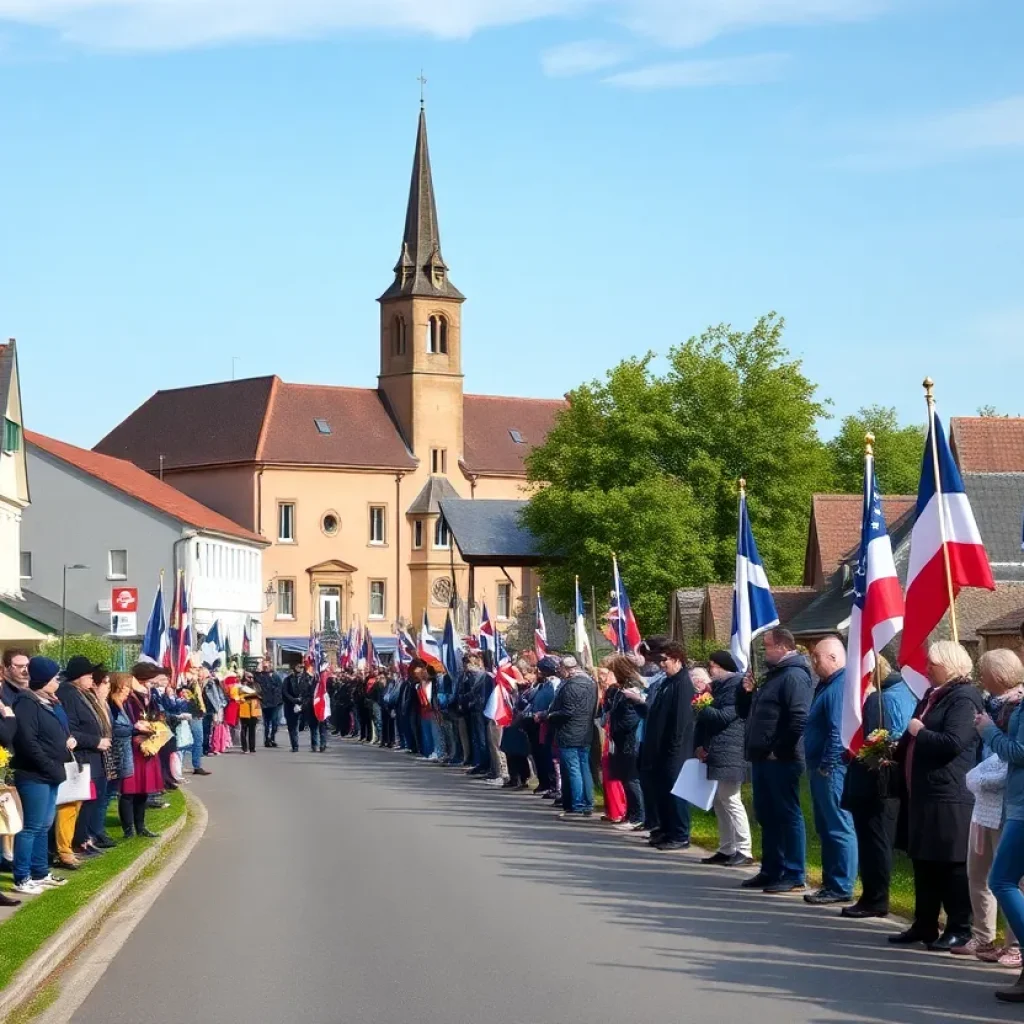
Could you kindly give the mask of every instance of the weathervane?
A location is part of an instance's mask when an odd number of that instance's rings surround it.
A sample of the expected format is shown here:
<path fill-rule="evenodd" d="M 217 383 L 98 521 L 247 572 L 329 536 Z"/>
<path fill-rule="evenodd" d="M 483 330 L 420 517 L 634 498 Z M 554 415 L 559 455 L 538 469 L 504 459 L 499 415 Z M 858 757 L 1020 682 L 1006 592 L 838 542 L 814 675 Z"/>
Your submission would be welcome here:
<path fill-rule="evenodd" d="M 425 87 L 428 81 L 423 74 L 423 69 L 421 68 L 420 74 L 417 80 L 420 84 L 420 98 L 421 108 L 425 107 Z"/>

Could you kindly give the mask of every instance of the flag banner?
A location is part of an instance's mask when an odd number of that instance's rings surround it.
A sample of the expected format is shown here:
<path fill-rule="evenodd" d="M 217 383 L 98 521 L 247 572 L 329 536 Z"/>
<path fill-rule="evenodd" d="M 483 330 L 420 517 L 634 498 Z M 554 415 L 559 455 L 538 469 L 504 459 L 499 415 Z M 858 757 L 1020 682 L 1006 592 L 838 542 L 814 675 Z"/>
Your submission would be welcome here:
<path fill-rule="evenodd" d="M 454 623 L 452 609 L 448 608 L 445 627 L 442 639 L 441 652 L 446 674 L 454 681 L 458 679 L 462 671 L 462 656 Z"/>
<path fill-rule="evenodd" d="M 611 598 L 611 605 L 608 615 L 608 622 L 611 633 L 610 638 L 619 653 L 635 653 L 641 644 L 641 634 L 633 612 L 620 574 L 617 557 L 613 554 L 613 588 Z"/>
<path fill-rule="evenodd" d="M 215 619 L 201 646 L 200 651 L 202 658 L 202 664 L 212 672 L 221 666 L 223 647 L 220 636 L 220 621 Z"/>
<path fill-rule="evenodd" d="M 864 744 L 863 712 L 866 695 L 871 688 L 878 654 L 903 628 L 904 603 L 874 471 L 873 457 L 866 456 L 861 539 L 857 565 L 853 575 L 854 593 L 850 619 L 841 730 L 844 746 L 854 755 Z"/>
<path fill-rule="evenodd" d="M 486 600 L 482 605 L 481 621 L 479 631 L 479 650 L 482 652 L 489 652 L 493 653 L 495 650 L 495 630 L 487 609 Z"/>
<path fill-rule="evenodd" d="M 585 608 L 579 585 L 579 578 L 577 577 L 575 583 L 575 650 L 581 664 L 585 670 L 590 671 L 594 668 L 593 652 L 586 622 Z"/>
<path fill-rule="evenodd" d="M 429 627 L 426 610 L 424 609 L 417 654 L 418 657 L 437 672 L 444 672 L 444 665 L 441 659 L 439 646 Z"/>
<path fill-rule="evenodd" d="M 733 617 L 730 650 L 739 670 L 745 672 L 750 666 L 750 648 L 755 637 L 780 623 L 764 568 L 750 527 L 745 491 L 741 483 L 737 545 L 736 570 L 733 599 Z"/>
<path fill-rule="evenodd" d="M 540 590 L 537 594 L 535 637 L 535 653 L 538 660 L 546 656 L 548 650 L 547 633 Z"/>
<path fill-rule="evenodd" d="M 919 697 L 931 686 L 926 676 L 928 639 L 962 588 L 973 587 L 994 590 L 995 586 L 986 552 L 959 472 L 938 417 L 932 414 L 924 452 L 907 576 L 905 619 L 899 659 L 904 679 Z"/>
<path fill-rule="evenodd" d="M 167 656 L 167 634 L 161 577 L 154 598 L 153 604 L 142 643 L 140 659 L 156 665 L 165 665 Z"/>

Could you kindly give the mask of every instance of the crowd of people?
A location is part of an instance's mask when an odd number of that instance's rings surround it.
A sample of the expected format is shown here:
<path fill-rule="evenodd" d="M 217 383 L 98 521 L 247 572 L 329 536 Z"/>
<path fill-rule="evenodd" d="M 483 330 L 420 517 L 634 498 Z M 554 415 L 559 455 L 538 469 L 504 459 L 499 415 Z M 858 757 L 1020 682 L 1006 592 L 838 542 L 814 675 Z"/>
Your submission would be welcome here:
<path fill-rule="evenodd" d="M 160 666 L 141 662 L 128 673 L 114 673 L 75 656 L 62 671 L 54 661 L 13 649 L 4 652 L 0 716 L 0 745 L 10 751 L 21 829 L 3 836 L 3 866 L 13 874 L 15 894 L 32 895 L 66 883 L 61 873 L 115 845 L 107 830 L 108 808 L 115 799 L 123 838 L 153 837 L 145 813 L 191 774 L 209 775 L 203 760 L 236 746 L 254 755 L 262 720 L 262 746 L 275 749 L 283 718 L 292 752 L 307 732 L 310 751 L 323 753 L 330 733 L 456 768 L 489 785 L 551 801 L 566 824 L 599 820 L 618 830 L 642 835 L 660 853 L 690 847 L 692 807 L 673 792 L 685 762 L 697 758 L 715 786 L 713 802 L 719 842 L 701 863 L 729 870 L 755 866 L 754 844 L 742 787 L 748 779 L 761 840 L 760 863 L 739 885 L 769 895 L 799 893 L 812 906 L 839 905 L 846 919 L 887 917 L 895 849 L 903 850 L 912 862 L 915 902 L 912 924 L 888 940 L 1020 970 L 1016 984 L 996 994 L 1005 1001 L 1024 1002 L 1024 966 L 1018 937 L 1024 934 L 1024 664 L 1009 649 L 986 652 L 975 666 L 966 649 L 951 640 L 934 642 L 928 652 L 929 691 L 919 701 L 898 673 L 881 657 L 863 708 L 864 749 L 852 758 L 841 740 L 846 652 L 839 637 L 826 637 L 805 653 L 787 630 L 778 627 L 763 633 L 762 672 L 741 672 L 729 651 L 714 651 L 703 666 L 689 661 L 683 646 L 664 637 L 649 637 L 635 655 L 613 654 L 588 673 L 574 656 L 524 656 L 496 677 L 477 650 L 468 651 L 460 673 L 440 673 L 418 659 L 403 668 L 333 671 L 327 685 L 328 714 L 316 705 L 317 681 L 308 664 L 274 671 L 266 660 L 255 673 L 194 668 L 175 686 Z M 802 805 L 805 776 L 821 851 L 821 885 L 808 892 L 805 818 Z M 90 791 L 68 800 L 65 788 L 80 765 L 89 765 Z M 604 795 L 604 814 L 596 819 L 595 784 Z M 0 893 L 0 906 L 18 902 Z M 999 936 L 998 910 L 1007 923 Z"/>

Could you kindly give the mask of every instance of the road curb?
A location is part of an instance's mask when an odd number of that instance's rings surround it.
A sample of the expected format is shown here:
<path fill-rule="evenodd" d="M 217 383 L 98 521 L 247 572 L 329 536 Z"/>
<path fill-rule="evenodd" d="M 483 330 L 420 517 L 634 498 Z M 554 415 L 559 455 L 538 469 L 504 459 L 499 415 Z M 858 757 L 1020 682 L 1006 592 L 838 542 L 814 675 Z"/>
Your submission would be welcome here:
<path fill-rule="evenodd" d="M 67 921 L 26 963 L 0 995 L 0 1021 L 4 1021 L 33 997 L 47 979 L 66 964 L 94 929 L 98 927 L 117 902 L 159 856 L 188 828 L 190 833 L 182 850 L 178 851 L 167 868 L 156 875 L 143 890 L 144 895 L 163 877 L 170 866 L 178 868 L 201 837 L 208 819 L 206 808 L 198 798 L 183 791 L 187 811 L 162 834 L 160 840 L 142 854 L 127 868 L 92 897 L 89 904 Z"/>

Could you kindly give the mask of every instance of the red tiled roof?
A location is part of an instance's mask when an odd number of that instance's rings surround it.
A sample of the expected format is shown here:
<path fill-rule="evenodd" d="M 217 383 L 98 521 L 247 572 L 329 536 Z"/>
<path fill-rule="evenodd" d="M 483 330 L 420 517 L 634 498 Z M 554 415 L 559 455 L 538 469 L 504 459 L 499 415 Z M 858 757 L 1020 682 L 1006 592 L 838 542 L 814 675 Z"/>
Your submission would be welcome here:
<path fill-rule="evenodd" d="M 821 566 L 823 582 L 828 580 L 839 567 L 843 559 L 859 543 L 863 505 L 863 497 L 859 494 L 815 494 L 812 498 L 812 508 L 804 582 L 810 582 L 809 576 L 812 565 L 812 556 L 817 556 Z M 916 504 L 916 496 L 883 496 L 882 503 L 886 523 L 890 527 Z"/>
<path fill-rule="evenodd" d="M 375 389 L 285 383 L 275 378 L 265 419 L 262 437 L 256 453 L 256 461 L 270 463 L 379 467 L 391 469 L 413 469 L 416 464 Z M 326 420 L 330 434 L 321 434 L 314 421 L 318 419 Z"/>
<path fill-rule="evenodd" d="M 566 406 L 565 400 L 518 398 L 466 394 L 464 398 L 464 467 L 468 474 L 501 475 L 525 475 L 524 458 L 531 448 L 541 444 L 554 424 L 556 417 Z M 510 434 L 513 429 L 522 437 L 523 443 L 516 442 Z"/>
<path fill-rule="evenodd" d="M 707 638 L 723 643 L 728 642 L 732 629 L 733 584 L 709 584 L 705 589 L 707 603 L 714 629 L 714 636 Z M 786 626 L 789 620 L 810 603 L 820 593 L 815 588 L 802 586 L 775 586 L 771 588 L 781 626 Z"/>
<path fill-rule="evenodd" d="M 31 431 L 25 431 L 25 438 L 33 446 L 149 506 L 196 529 L 205 530 L 244 540 L 266 544 L 265 538 L 248 530 L 149 474 L 130 462 L 76 447 Z"/>
<path fill-rule="evenodd" d="M 1020 605 L 1008 613 L 977 627 L 976 632 L 981 635 L 994 634 L 1019 634 L 1024 620 L 1024 593 L 1018 598 Z"/>
<path fill-rule="evenodd" d="M 951 422 L 951 434 L 954 451 L 963 472 L 991 473 L 1002 472 L 1024 472 L 1024 417 L 954 417 Z"/>
<path fill-rule="evenodd" d="M 957 596 L 956 603 L 958 634 L 961 643 L 971 643 L 977 641 L 980 627 L 990 633 L 989 626 L 994 620 L 1008 615 L 1015 610 L 1024 608 L 1024 583 L 998 583 L 994 591 L 970 588 L 963 591 Z M 941 622 L 933 637 L 948 635 L 948 616 Z"/>

